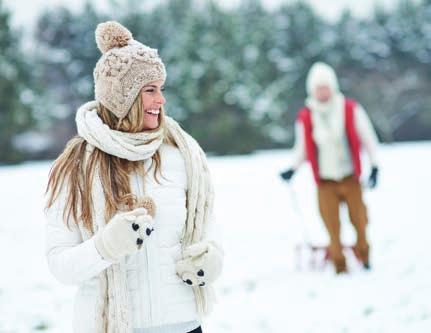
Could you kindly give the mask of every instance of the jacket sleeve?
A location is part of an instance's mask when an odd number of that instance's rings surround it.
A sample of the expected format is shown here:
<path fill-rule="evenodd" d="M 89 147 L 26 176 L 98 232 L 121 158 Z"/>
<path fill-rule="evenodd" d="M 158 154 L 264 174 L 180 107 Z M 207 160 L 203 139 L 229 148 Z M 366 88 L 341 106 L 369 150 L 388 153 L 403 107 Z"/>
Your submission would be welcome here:
<path fill-rule="evenodd" d="M 291 164 L 291 168 L 295 170 L 299 168 L 299 167 L 305 160 L 305 142 L 303 126 L 299 121 L 296 121 L 295 126 L 295 141 L 294 146 L 292 150 Z"/>
<path fill-rule="evenodd" d="M 378 166 L 377 151 L 378 143 L 378 139 L 372 124 L 363 107 L 359 103 L 356 107 L 355 118 L 356 128 L 361 141 L 370 159 L 370 163 L 374 166 Z"/>
<path fill-rule="evenodd" d="M 49 269 L 56 279 L 65 284 L 78 284 L 94 277 L 111 265 L 111 262 L 105 260 L 101 257 L 96 248 L 94 242 L 94 237 L 87 240 L 83 241 L 80 230 L 73 222 L 69 221 L 69 228 L 65 223 L 63 217 L 64 204 L 66 199 L 62 192 L 55 202 L 48 210 L 46 215 L 47 219 L 46 232 L 46 253 Z"/>

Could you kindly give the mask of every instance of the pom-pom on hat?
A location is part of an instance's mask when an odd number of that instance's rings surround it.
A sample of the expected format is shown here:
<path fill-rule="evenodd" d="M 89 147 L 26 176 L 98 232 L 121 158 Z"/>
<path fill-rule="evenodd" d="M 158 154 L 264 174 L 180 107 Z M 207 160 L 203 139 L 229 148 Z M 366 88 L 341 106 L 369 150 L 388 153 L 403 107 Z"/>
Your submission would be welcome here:
<path fill-rule="evenodd" d="M 97 63 L 93 73 L 95 86 L 95 99 L 121 119 L 125 117 L 130 109 L 134 101 L 139 94 L 142 87 L 151 82 L 166 79 L 166 72 L 165 67 L 156 50 L 149 47 L 133 39 L 132 33 L 126 28 L 117 22 L 113 21 L 110 21 L 99 24 L 96 29 L 95 34 L 97 46 L 103 54 Z"/>

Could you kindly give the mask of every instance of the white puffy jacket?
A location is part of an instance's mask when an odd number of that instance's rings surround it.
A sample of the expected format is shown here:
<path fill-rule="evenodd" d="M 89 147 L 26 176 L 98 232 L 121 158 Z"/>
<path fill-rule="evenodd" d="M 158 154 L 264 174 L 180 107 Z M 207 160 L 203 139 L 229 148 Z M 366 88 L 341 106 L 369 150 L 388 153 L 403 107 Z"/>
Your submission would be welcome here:
<path fill-rule="evenodd" d="M 154 179 L 152 170 L 145 178 L 145 184 L 135 174 L 131 178 L 131 188 L 133 193 L 142 195 L 145 186 L 145 192 L 153 198 L 156 204 L 155 230 L 142 251 L 126 258 L 127 268 L 127 280 L 132 312 L 133 328 L 138 329 L 199 321 L 192 288 L 187 285 L 176 275 L 175 264 L 181 257 L 181 237 L 186 218 L 186 175 L 184 161 L 178 149 L 164 144 L 160 149 L 162 163 L 161 168 L 163 177 L 158 177 L 160 184 Z M 50 270 L 57 279 L 65 283 L 80 285 L 76 296 L 73 322 L 74 332 L 85 333 L 94 333 L 94 312 L 96 299 L 99 295 L 98 274 L 111 264 L 101 258 L 96 249 L 92 238 L 84 242 L 78 229 L 72 226 L 70 230 L 65 226 L 62 217 L 64 201 L 60 198 L 47 212 L 48 221 L 47 228 L 47 254 Z M 150 168 L 151 159 L 145 161 L 145 167 Z M 205 238 L 212 238 L 207 233 Z"/>

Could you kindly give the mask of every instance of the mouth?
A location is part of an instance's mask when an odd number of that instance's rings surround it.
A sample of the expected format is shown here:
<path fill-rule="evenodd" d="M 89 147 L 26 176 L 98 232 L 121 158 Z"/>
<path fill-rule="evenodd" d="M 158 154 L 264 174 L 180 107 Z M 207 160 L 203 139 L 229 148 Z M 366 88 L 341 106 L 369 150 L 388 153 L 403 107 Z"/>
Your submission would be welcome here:
<path fill-rule="evenodd" d="M 150 110 L 146 110 L 145 113 L 151 116 L 154 116 L 155 117 L 159 115 L 160 113 L 160 109 L 148 109 Z"/>

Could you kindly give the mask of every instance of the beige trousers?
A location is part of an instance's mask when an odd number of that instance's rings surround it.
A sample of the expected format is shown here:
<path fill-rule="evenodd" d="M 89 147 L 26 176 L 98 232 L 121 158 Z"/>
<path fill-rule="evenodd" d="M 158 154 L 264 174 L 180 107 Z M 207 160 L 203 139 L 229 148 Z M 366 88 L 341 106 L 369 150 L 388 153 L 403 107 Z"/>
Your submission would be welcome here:
<path fill-rule="evenodd" d="M 343 201 L 347 204 L 350 220 L 353 225 L 356 232 L 357 240 L 354 249 L 357 256 L 365 265 L 369 265 L 369 261 L 368 256 L 369 248 L 366 235 L 367 215 L 366 208 L 362 198 L 362 191 L 361 186 L 354 176 L 349 176 L 339 181 L 325 180 L 321 180 L 318 189 L 318 194 L 319 210 L 329 235 L 330 239 L 329 254 L 333 261 L 337 272 L 341 272 L 346 271 L 346 264 L 340 237 L 340 227 L 339 206 Z"/>

